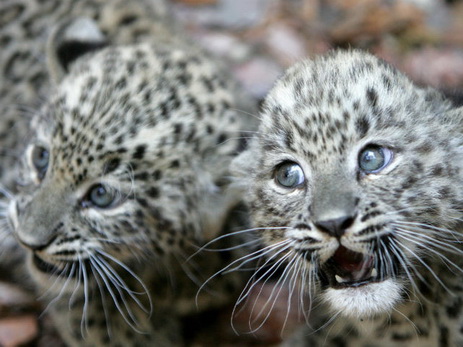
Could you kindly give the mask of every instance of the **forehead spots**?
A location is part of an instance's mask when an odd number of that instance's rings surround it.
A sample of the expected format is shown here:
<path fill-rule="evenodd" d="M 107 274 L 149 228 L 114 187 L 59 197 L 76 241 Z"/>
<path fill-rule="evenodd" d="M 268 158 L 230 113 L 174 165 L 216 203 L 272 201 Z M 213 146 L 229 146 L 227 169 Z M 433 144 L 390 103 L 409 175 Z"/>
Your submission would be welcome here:
<path fill-rule="evenodd" d="M 355 128 L 360 138 L 363 138 L 368 132 L 370 128 L 370 123 L 369 119 L 365 116 L 361 116 L 357 118 L 355 122 Z"/>
<path fill-rule="evenodd" d="M 143 159 L 145 155 L 147 145 L 140 145 L 136 147 L 132 156 L 134 160 L 135 159 Z"/>
<path fill-rule="evenodd" d="M 119 167 L 120 163 L 120 159 L 118 158 L 115 158 L 108 160 L 106 164 L 104 170 L 105 175 L 114 171 Z"/>
<path fill-rule="evenodd" d="M 366 92 L 367 100 L 370 106 L 374 108 L 375 107 L 377 106 L 378 96 L 378 94 L 374 88 L 368 88 Z"/>

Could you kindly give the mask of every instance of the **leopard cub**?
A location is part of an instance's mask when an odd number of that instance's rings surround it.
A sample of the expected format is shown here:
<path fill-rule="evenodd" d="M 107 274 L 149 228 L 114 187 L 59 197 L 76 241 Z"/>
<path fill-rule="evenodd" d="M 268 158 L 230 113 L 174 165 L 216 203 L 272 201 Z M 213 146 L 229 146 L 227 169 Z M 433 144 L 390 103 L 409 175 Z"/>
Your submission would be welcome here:
<path fill-rule="evenodd" d="M 34 112 L 19 169 L 13 173 L 20 184 L 10 199 L 7 216 L 15 240 L 20 244 L 28 276 L 60 332 L 67 345 L 123 346 L 148 345 L 164 346 L 182 345 L 182 318 L 206 309 L 219 307 L 234 298 L 230 295 L 238 285 L 236 276 L 218 280 L 212 289 L 197 292 L 203 282 L 223 267 L 223 259 L 231 253 L 201 253 L 191 261 L 186 260 L 204 244 L 229 229 L 236 220 L 225 223 L 239 201 L 239 196 L 229 189 L 229 162 L 242 149 L 241 130 L 246 127 L 244 113 L 252 103 L 242 96 L 236 84 L 221 65 L 170 28 L 155 16 L 159 9 L 151 0 L 75 1 L 66 0 L 45 4 L 27 0 L 20 9 L 24 12 L 8 28 L 18 28 L 16 34 L 23 34 L 22 20 L 39 20 L 33 28 L 53 27 L 47 43 L 41 41 L 45 31 L 28 40 L 11 40 L 19 52 L 24 41 L 30 45 L 29 49 L 46 54 L 46 65 L 38 62 L 29 68 L 17 69 L 17 82 L 43 102 Z M 28 83 L 37 75 L 42 76 L 46 97 L 41 97 L 36 85 Z M 23 63 L 21 54 L 12 52 L 14 46 L 5 53 L 11 54 L 11 65 Z M 2 93 L 2 103 L 10 100 L 7 93 Z M 18 93 L 19 86 L 12 84 L 11 89 Z M 45 10 L 51 11 L 44 21 Z"/>
<path fill-rule="evenodd" d="M 463 345 L 463 286 L 461 280 L 463 263 L 463 109 L 455 107 L 436 90 L 418 87 L 391 66 L 369 54 L 358 51 L 336 51 L 325 56 L 299 63 L 293 67 L 278 81 L 265 100 L 258 133 L 247 150 L 232 162 L 232 168 L 251 212 L 251 220 L 262 245 L 261 253 L 266 254 L 274 272 L 281 268 L 282 280 L 287 279 L 291 290 L 301 296 L 301 303 L 308 295 L 313 309 L 309 321 L 312 328 L 305 328 L 288 343 L 315 346 L 430 346 Z"/>

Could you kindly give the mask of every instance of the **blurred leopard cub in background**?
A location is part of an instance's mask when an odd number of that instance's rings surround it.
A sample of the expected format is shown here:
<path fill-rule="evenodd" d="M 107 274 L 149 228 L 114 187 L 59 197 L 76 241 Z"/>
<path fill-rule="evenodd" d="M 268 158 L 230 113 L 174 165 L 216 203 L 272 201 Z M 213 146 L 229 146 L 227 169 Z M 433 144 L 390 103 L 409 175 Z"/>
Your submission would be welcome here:
<path fill-rule="evenodd" d="M 462 219 L 463 215 L 463 109 L 455 107 L 435 90 L 416 86 L 392 67 L 371 55 L 357 51 L 336 51 L 326 56 L 302 62 L 289 69 L 285 76 L 278 81 L 265 100 L 259 131 L 247 150 L 231 163 L 250 209 L 252 224 L 263 245 L 261 253 L 267 255 L 267 263 L 282 271 L 282 281 L 287 279 L 292 290 L 303 298 L 303 293 L 310 295 L 312 307 L 322 308 L 309 317 L 313 329 L 305 328 L 288 345 L 335 346 L 447 346 L 462 345 L 463 253 Z"/>
<path fill-rule="evenodd" d="M 200 246 L 233 226 L 223 224 L 239 199 L 228 190 L 229 163 L 242 146 L 240 132 L 246 126 L 242 110 L 251 110 L 251 103 L 241 95 L 231 77 L 209 57 L 170 28 L 163 16 L 164 5 L 142 0 L 128 3 L 122 1 L 62 1 L 54 5 L 23 1 L 20 14 L 8 24 L 8 33 L 16 37 L 4 52 L 14 64 L 21 64 L 19 52 L 27 41 L 32 51 L 45 53 L 45 43 L 41 41 L 47 27 L 59 22 L 49 37 L 46 55 L 48 66 L 38 64 L 18 70 L 18 85 L 11 83 L 12 91 L 32 94 L 29 99 L 46 98 L 33 117 L 20 170 L 19 185 L 9 204 L 8 217 L 15 237 L 23 247 L 22 253 L 35 287 L 48 307 L 60 333 L 68 345 L 104 345 L 116 343 L 122 346 L 151 343 L 169 346 L 182 343 L 178 317 L 196 312 L 195 297 L 200 284 L 223 266 L 221 253 L 198 254 L 189 264 L 184 261 Z M 215 295 L 203 290 L 198 298 L 199 309 L 221 305 L 232 299 L 229 291 L 238 286 L 235 276 L 214 285 Z M 21 39 L 21 21 L 36 19 L 37 37 Z M 40 75 L 46 88 L 32 83 L 32 75 Z M 2 104 L 13 101 L 7 90 L 3 95 Z"/>

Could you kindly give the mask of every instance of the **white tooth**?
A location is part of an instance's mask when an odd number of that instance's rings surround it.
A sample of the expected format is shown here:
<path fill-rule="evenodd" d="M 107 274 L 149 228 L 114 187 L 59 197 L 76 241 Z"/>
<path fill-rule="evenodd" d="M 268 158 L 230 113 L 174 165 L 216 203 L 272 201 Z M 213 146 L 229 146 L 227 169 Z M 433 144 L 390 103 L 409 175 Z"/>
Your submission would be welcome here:
<path fill-rule="evenodd" d="M 335 278 L 338 283 L 342 283 L 346 281 L 341 277 L 339 275 L 335 275 Z"/>
<path fill-rule="evenodd" d="M 373 268 L 371 272 L 371 277 L 375 278 L 376 277 L 378 276 L 378 273 L 376 268 Z"/>

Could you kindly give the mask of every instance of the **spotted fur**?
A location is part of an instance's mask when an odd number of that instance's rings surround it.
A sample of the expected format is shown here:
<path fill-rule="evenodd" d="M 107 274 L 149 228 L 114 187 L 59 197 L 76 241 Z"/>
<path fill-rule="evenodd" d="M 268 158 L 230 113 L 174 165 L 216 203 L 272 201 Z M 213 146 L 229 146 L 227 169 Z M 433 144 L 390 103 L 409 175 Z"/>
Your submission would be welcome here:
<path fill-rule="evenodd" d="M 35 32 L 19 47 L 12 42 L 5 54 L 8 66 L 17 65 L 7 77 L 16 72 L 20 86 L 2 89 L 3 101 L 12 101 L 22 91 L 29 106 L 44 93 L 45 98 L 34 112 L 19 170 L 14 173 L 19 184 L 9 203 L 8 219 L 37 292 L 45 303 L 66 343 L 70 345 L 141 345 L 152 344 L 169 346 L 182 344 L 179 317 L 227 302 L 236 283 L 234 278 L 202 292 L 194 302 L 200 284 L 222 267 L 226 253 L 201 254 L 186 262 L 199 247 L 232 226 L 223 224 L 239 198 L 229 190 L 228 166 L 230 161 L 242 147 L 243 111 L 251 106 L 221 66 L 178 34 L 164 17 L 164 10 L 149 1 L 130 1 L 45 2 L 52 14 L 43 18 L 44 4 L 8 2 L 9 10 L 17 12 L 6 25 L 18 29 L 27 18 Z M 35 53 L 46 54 L 47 70 L 43 61 L 37 62 Z M 19 60 L 21 48 L 30 50 Z M 48 43 L 39 40 L 42 34 L 48 36 Z M 32 71 L 21 70 L 28 65 Z"/>
<path fill-rule="evenodd" d="M 304 328 L 288 345 L 337 346 L 458 346 L 463 344 L 463 287 L 460 280 L 463 270 L 462 251 L 463 181 L 463 110 L 456 108 L 433 89 L 419 88 L 392 67 L 368 54 L 357 51 L 336 51 L 328 55 L 294 65 L 276 84 L 265 100 L 258 134 L 248 149 L 231 164 L 251 211 L 251 220 L 262 243 L 261 255 L 267 255 L 266 263 L 274 273 L 280 271 L 280 283 L 287 282 L 295 295 L 301 295 L 301 308 L 307 294 L 313 310 L 308 317 L 313 329 Z M 386 159 L 376 165 L 374 157 L 379 150 Z"/>
<path fill-rule="evenodd" d="M 44 102 L 49 96 L 53 83 L 47 68 L 47 41 L 59 22 L 78 17 L 85 17 L 94 20 L 109 42 L 119 45 L 145 41 L 173 41 L 181 36 L 174 23 L 168 16 L 169 10 L 164 0 L 156 0 L 128 2 L 119 0 L 106 1 L 102 0 L 63 1 L 49 0 L 5 0 L 0 2 L 0 41 L 1 45 L 0 62 L 0 194 L 8 195 L 16 190 L 18 178 L 16 164 L 21 157 L 28 139 L 30 121 Z M 20 263 L 20 250 L 10 235 L 2 233 L 0 237 L 2 249 L 0 253 L 1 262 L 7 272 L 12 266 Z"/>

